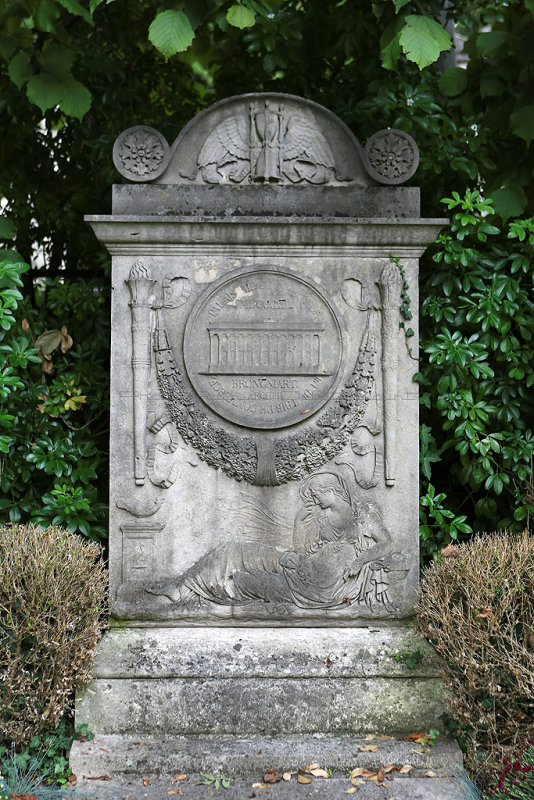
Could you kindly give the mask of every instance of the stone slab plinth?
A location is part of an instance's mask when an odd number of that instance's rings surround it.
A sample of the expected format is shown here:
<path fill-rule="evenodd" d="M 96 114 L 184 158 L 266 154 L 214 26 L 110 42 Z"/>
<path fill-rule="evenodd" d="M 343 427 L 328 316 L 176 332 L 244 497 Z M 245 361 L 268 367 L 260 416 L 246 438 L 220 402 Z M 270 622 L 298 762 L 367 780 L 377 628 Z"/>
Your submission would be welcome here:
<path fill-rule="evenodd" d="M 390 627 L 378 628 L 284 629 L 174 628 L 127 628 L 109 631 L 101 643 L 92 681 L 76 701 L 76 724 L 87 723 L 94 733 L 163 736 L 218 734 L 252 735 L 307 734 L 321 733 L 363 735 L 369 732 L 410 732 L 438 727 L 442 711 L 441 685 L 433 668 L 431 650 L 408 628 Z M 419 651 L 422 661 L 409 670 L 402 655 Z"/>
<path fill-rule="evenodd" d="M 397 800 L 460 800 L 465 796 L 453 776 L 462 772 L 462 756 L 458 745 L 451 740 L 439 739 L 434 746 L 425 748 L 403 739 L 369 739 L 320 735 L 267 737 L 261 736 L 235 737 L 223 736 L 183 737 L 164 739 L 108 735 L 99 735 L 90 742 L 74 742 L 70 762 L 78 778 L 75 794 L 96 800 L 114 800 L 131 797 L 135 800 L 160 800 L 180 788 L 184 797 L 194 800 L 211 796 L 208 786 L 200 784 L 205 774 L 223 776 L 231 782 L 223 797 L 236 800 L 264 796 L 277 800 L 292 800 L 296 797 L 330 800 L 346 797 L 347 790 L 352 788 L 349 772 L 359 767 L 375 772 L 387 764 L 396 768 L 388 772 L 390 778 L 381 785 L 358 778 L 357 797 L 364 800 L 384 800 L 385 796 Z M 310 776 L 310 784 L 297 783 L 297 770 L 303 772 L 310 764 L 319 764 L 331 774 L 328 779 Z M 268 768 L 281 773 L 293 772 L 291 779 L 268 786 L 261 781 Z M 402 775 L 398 770 L 407 765 L 412 768 Z M 376 751 L 362 750 L 370 745 L 376 746 Z"/>

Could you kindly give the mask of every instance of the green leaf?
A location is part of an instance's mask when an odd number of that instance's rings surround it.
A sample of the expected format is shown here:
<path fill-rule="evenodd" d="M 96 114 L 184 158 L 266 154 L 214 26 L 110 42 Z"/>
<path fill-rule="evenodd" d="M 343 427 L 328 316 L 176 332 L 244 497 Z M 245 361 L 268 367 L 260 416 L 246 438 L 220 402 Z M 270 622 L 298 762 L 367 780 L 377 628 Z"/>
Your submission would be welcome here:
<path fill-rule="evenodd" d="M 399 11 L 411 1 L 409 0 L 393 0 L 395 9 L 395 13 L 398 14 Z"/>
<path fill-rule="evenodd" d="M 499 96 L 505 92 L 506 84 L 498 76 L 489 74 L 491 75 L 482 75 L 480 81 L 480 95 L 482 98 Z"/>
<path fill-rule="evenodd" d="M 403 21 L 398 19 L 388 25 L 382 34 L 380 40 L 380 46 L 381 62 L 383 67 L 388 70 L 396 70 L 398 60 L 401 54 L 400 37 L 400 33 L 402 29 Z"/>
<path fill-rule="evenodd" d="M 182 11 L 176 10 L 168 10 L 158 14 L 153 21 L 149 29 L 149 39 L 152 43 L 162 54 L 167 59 L 178 52 L 186 50 L 190 45 L 194 38 L 194 32 L 188 18 Z"/>
<path fill-rule="evenodd" d="M 534 138 L 534 105 L 525 105 L 510 115 L 510 124 L 512 132 L 524 140 L 528 146 Z"/>
<path fill-rule="evenodd" d="M 91 106 L 92 98 L 91 93 L 81 82 L 72 79 L 63 83 L 64 89 L 64 95 L 60 103 L 60 107 L 64 113 L 71 117 L 77 118 L 81 121 L 83 117 L 87 112 Z"/>
<path fill-rule="evenodd" d="M 527 204 L 527 198 L 523 189 L 520 184 L 514 183 L 500 188 L 491 192 L 494 207 L 496 212 L 505 220 L 511 217 L 516 217 L 521 215 Z"/>
<path fill-rule="evenodd" d="M 50 33 L 54 32 L 56 21 L 60 15 L 60 10 L 54 0 L 40 0 L 34 12 L 33 16 L 36 27 L 42 31 Z"/>
<path fill-rule="evenodd" d="M 91 15 L 88 10 L 81 5 L 77 0 L 56 0 L 61 5 L 70 13 L 76 16 L 81 16 L 85 21 L 91 25 L 93 25 L 93 21 Z"/>
<path fill-rule="evenodd" d="M 42 72 L 31 77 L 27 84 L 26 93 L 29 100 L 40 108 L 43 114 L 48 109 L 59 105 L 62 99 L 63 94 L 61 81 L 50 73 Z"/>
<path fill-rule="evenodd" d="M 90 0 L 89 9 L 91 14 L 93 14 L 96 9 L 99 5 L 101 5 L 104 0 Z"/>
<path fill-rule="evenodd" d="M 453 67 L 444 71 L 439 78 L 439 86 L 442 92 L 448 97 L 453 97 L 461 94 L 467 86 L 468 82 L 466 70 L 459 67 Z"/>
<path fill-rule="evenodd" d="M 10 62 L 8 68 L 8 74 L 13 83 L 20 89 L 25 82 L 30 78 L 33 73 L 33 69 L 31 63 L 30 55 L 26 52 L 20 51 Z"/>
<path fill-rule="evenodd" d="M 476 44 L 479 55 L 492 56 L 495 52 L 508 37 L 508 33 L 504 31 L 489 31 L 485 32 L 479 33 L 476 39 Z"/>
<path fill-rule="evenodd" d="M 11 220 L 4 216 L 0 216 L 0 239 L 12 239 L 16 232 L 16 228 L 14 224 Z"/>
<path fill-rule="evenodd" d="M 400 35 L 400 44 L 409 61 L 413 61 L 421 69 L 435 62 L 438 58 L 441 52 L 450 49 L 452 41 L 450 36 L 439 23 L 430 17 L 419 15 L 408 15 L 405 20 L 405 24 Z"/>
<path fill-rule="evenodd" d="M 44 50 L 39 60 L 44 71 L 49 73 L 61 80 L 72 78 L 71 71 L 75 58 L 75 54 L 72 48 L 56 43 L 50 45 Z"/>
<path fill-rule="evenodd" d="M 255 23 L 255 15 L 251 10 L 239 4 L 233 4 L 228 10 L 226 16 L 228 23 L 235 27 L 242 29 L 253 26 Z"/>

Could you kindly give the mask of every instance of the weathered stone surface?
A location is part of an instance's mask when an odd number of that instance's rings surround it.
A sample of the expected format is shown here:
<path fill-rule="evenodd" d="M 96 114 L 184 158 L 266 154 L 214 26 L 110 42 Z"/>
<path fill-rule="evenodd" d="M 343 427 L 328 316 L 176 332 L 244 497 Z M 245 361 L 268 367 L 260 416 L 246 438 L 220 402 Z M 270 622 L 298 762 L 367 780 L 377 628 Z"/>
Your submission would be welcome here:
<path fill-rule="evenodd" d="M 87 218 L 113 257 L 110 502 L 110 590 L 113 618 L 124 629 L 110 631 L 101 645 L 93 682 L 78 699 L 76 717 L 97 733 L 167 738 L 172 735 L 357 734 L 435 728 L 442 709 L 440 684 L 426 659 L 411 672 L 393 656 L 425 649 L 405 625 L 413 613 L 418 580 L 418 392 L 412 377 L 417 370 L 417 260 L 446 221 L 419 219 L 419 190 L 397 186 L 414 174 L 418 159 L 417 144 L 402 131 L 379 131 L 363 148 L 348 128 L 329 111 L 305 99 L 269 93 L 228 98 L 195 117 L 170 146 L 157 131 L 141 125 L 121 133 L 114 148 L 115 165 L 130 184 L 115 187 L 112 216 Z"/>
<path fill-rule="evenodd" d="M 400 766 L 407 764 L 412 765 L 410 783 L 432 770 L 437 778 L 447 777 L 461 770 L 462 754 L 457 744 L 451 740 L 440 738 L 432 748 L 425 748 L 400 738 L 386 740 L 318 735 L 312 736 L 298 736 L 292 735 L 272 737 L 253 735 L 246 737 L 233 736 L 171 737 L 164 740 L 146 736 L 142 738 L 116 735 L 99 735 L 89 742 L 75 742 L 71 763 L 77 777 L 107 775 L 114 779 L 137 775 L 160 776 L 180 774 L 197 775 L 203 772 L 225 775 L 233 780 L 260 780 L 267 769 L 273 769 L 282 774 L 287 771 L 303 769 L 314 762 L 339 774 L 360 767 L 376 771 L 385 764 Z M 370 745 L 378 747 L 375 752 L 360 749 Z M 390 785 L 397 790 L 400 784 L 396 781 Z M 348 781 L 344 788 L 351 787 Z"/>
<path fill-rule="evenodd" d="M 151 185 L 122 184 L 113 186 L 113 213 L 119 215 L 178 216 L 250 217 L 315 217 L 319 219 L 326 217 L 397 218 L 417 218 L 420 214 L 419 189 L 412 187 L 387 187 L 277 186 L 187 185 L 181 186 L 179 193 L 174 186 L 157 184 Z"/>
<path fill-rule="evenodd" d="M 173 783 L 170 774 L 166 780 L 146 781 L 141 778 L 115 782 L 85 780 L 81 779 L 74 792 L 74 797 L 84 797 L 90 800 L 127 800 L 131 797 L 137 800 L 163 800 L 172 792 L 178 795 L 177 787 L 182 787 L 183 796 L 191 800 L 206 800 L 210 791 L 202 775 L 191 775 L 184 781 Z M 296 775 L 288 782 L 282 781 L 273 785 L 262 784 L 259 774 L 253 779 L 248 780 L 232 781 L 228 789 L 224 790 L 224 800 L 244 800 L 248 798 L 266 796 L 275 800 L 290 800 L 310 798 L 317 800 L 346 800 L 348 790 L 352 788 L 348 777 L 335 774 L 329 779 L 312 779 L 308 785 L 297 783 Z M 394 800 L 472 800 L 455 778 L 411 777 L 397 777 L 383 786 L 368 782 L 361 782 L 357 789 L 358 800 L 383 800 L 387 798 Z"/>
<path fill-rule="evenodd" d="M 434 650 L 410 628 L 383 627 L 351 629 L 331 627 L 327 629 L 229 628 L 120 628 L 109 631 L 99 647 L 93 675 L 98 679 L 159 678 L 279 678 L 368 678 L 385 677 L 398 679 L 436 677 Z M 404 655 L 419 651 L 414 667 L 407 668 Z"/>
<path fill-rule="evenodd" d="M 87 722 L 94 733 L 121 733 L 145 735 L 228 733 L 247 734 L 303 733 L 362 734 L 369 732 L 412 731 L 439 727 L 439 718 L 443 711 L 440 683 L 435 674 L 430 647 L 424 645 L 412 631 L 395 628 L 378 630 L 356 629 L 304 630 L 262 629 L 128 629 L 109 632 L 99 651 L 92 681 L 76 701 L 76 724 Z M 418 650 L 422 661 L 409 670 L 402 655 Z"/>

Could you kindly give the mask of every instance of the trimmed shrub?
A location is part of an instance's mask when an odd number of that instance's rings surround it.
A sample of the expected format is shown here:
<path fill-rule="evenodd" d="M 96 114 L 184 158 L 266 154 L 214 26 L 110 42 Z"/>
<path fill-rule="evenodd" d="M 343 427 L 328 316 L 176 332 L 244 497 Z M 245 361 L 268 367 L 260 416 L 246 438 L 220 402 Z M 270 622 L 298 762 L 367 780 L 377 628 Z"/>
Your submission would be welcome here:
<path fill-rule="evenodd" d="M 500 769 L 503 760 L 523 738 L 531 739 L 534 735 L 534 539 L 526 530 L 521 534 L 514 535 L 504 532 L 477 536 L 458 547 L 448 546 L 445 556 L 432 564 L 423 575 L 418 606 L 419 629 L 432 644 L 440 657 L 441 673 L 448 691 L 451 712 L 461 730 L 466 750 L 467 766 L 482 775 L 487 775 L 491 769 Z"/>
<path fill-rule="evenodd" d="M 101 633 L 107 579 L 100 547 L 58 527 L 40 528 L 31 525 L 17 526 L 0 526 L 0 741 L 26 744 L 34 736 L 54 729 L 72 701 L 75 687 L 87 681 L 91 672 L 95 648 Z"/>

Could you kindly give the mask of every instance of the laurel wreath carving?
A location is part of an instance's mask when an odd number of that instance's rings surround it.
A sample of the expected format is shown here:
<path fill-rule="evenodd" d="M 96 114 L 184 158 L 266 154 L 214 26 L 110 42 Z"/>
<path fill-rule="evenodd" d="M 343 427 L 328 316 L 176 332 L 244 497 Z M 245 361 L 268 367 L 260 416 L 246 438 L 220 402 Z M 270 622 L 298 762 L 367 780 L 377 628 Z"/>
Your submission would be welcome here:
<path fill-rule="evenodd" d="M 375 325 L 376 312 L 372 310 L 368 312 L 368 319 L 353 372 L 329 409 L 297 433 L 276 439 L 274 450 L 276 484 L 299 480 L 326 464 L 342 451 L 357 426 L 361 423 L 373 390 L 377 355 Z M 230 477 L 253 484 L 257 483 L 258 449 L 253 436 L 240 436 L 216 425 L 196 403 L 193 394 L 185 384 L 159 314 L 154 336 L 157 382 L 168 412 L 182 438 L 196 450 L 200 458 L 212 467 L 221 469 Z"/>

